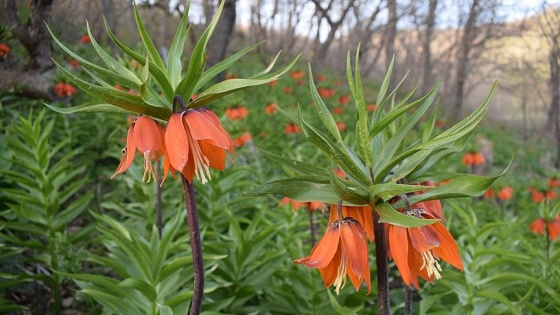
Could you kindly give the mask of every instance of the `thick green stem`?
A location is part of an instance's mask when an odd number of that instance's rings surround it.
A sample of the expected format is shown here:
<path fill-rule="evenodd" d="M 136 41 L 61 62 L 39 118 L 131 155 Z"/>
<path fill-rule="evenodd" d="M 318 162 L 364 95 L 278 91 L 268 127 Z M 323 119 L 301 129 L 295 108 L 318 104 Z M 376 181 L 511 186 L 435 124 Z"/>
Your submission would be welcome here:
<path fill-rule="evenodd" d="M 57 274 L 59 266 L 58 261 L 58 257 L 56 249 L 56 244 L 54 240 L 54 233 L 50 233 L 49 242 L 49 251 L 51 263 L 52 280 L 53 300 L 53 311 L 55 315 L 61 314 L 62 308 L 61 309 L 62 303 L 60 288 L 60 277 L 58 273 Z"/>
<path fill-rule="evenodd" d="M 202 303 L 204 284 L 204 270 L 203 257 L 198 214 L 195 198 L 194 186 L 182 175 L 181 176 L 184 190 L 187 218 L 189 228 L 191 251 L 193 262 L 194 283 L 193 294 L 189 314 L 191 315 L 200 314 Z"/>
<path fill-rule="evenodd" d="M 375 237 L 376 259 L 377 273 L 378 295 L 379 315 L 389 315 L 390 313 L 389 295 L 388 276 L 388 262 L 385 224 L 379 222 L 379 214 L 375 211 L 373 211 L 374 229 Z"/>

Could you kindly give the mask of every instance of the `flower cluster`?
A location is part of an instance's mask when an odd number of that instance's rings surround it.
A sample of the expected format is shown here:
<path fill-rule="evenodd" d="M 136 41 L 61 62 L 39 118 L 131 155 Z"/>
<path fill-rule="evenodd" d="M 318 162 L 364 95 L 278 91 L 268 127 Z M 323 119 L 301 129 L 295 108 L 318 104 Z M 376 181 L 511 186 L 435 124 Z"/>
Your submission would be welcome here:
<path fill-rule="evenodd" d="M 139 116 L 129 127 L 126 144 L 120 164 L 112 177 L 127 170 L 132 163 L 137 149 L 144 157 L 144 171 L 143 180 L 157 179 L 152 163 L 165 156 L 163 182 L 170 172 L 179 171 L 190 183 L 195 176 L 205 183 L 210 179 L 209 168 L 224 170 L 227 151 L 233 153 L 233 143 L 229 135 L 222 126 L 215 113 L 207 109 L 189 109 L 182 112 L 171 115 L 166 128 L 148 116 Z"/>
<path fill-rule="evenodd" d="M 485 158 L 483 154 L 479 152 L 467 152 L 463 157 L 462 161 L 464 165 L 469 166 L 473 166 L 480 165 L 485 163 Z"/>
<path fill-rule="evenodd" d="M 367 239 L 374 241 L 373 210 L 370 206 L 360 206 L 332 205 L 330 210 L 329 225 L 325 234 L 318 244 L 313 248 L 310 255 L 293 261 L 320 270 L 324 283 L 328 287 L 334 284 L 337 295 L 343 286 L 347 275 L 357 291 L 364 281 L 370 293 L 371 288 L 369 272 Z M 443 260 L 462 271 L 463 265 L 457 246 L 452 236 L 440 221 L 426 226 L 408 228 L 386 223 L 388 256 L 394 260 L 404 282 L 408 286 L 413 285 L 419 289 L 418 277 L 430 282 L 441 278 L 441 267 L 438 261 Z M 421 219 L 444 219 L 440 200 L 431 200 L 413 204 L 409 210 L 400 209 L 401 213 Z M 428 185 L 431 183 L 422 183 Z"/>
<path fill-rule="evenodd" d="M 77 93 L 77 91 L 73 85 L 69 84 L 70 83 L 58 82 L 54 88 L 54 93 L 59 97 L 64 97 L 71 96 Z"/>
<path fill-rule="evenodd" d="M 537 218 L 530 226 L 530 231 L 538 235 L 542 235 L 546 233 L 548 239 L 552 240 L 556 240 L 560 235 L 560 214 L 556 216 L 551 220 L 547 220 L 543 218 Z"/>

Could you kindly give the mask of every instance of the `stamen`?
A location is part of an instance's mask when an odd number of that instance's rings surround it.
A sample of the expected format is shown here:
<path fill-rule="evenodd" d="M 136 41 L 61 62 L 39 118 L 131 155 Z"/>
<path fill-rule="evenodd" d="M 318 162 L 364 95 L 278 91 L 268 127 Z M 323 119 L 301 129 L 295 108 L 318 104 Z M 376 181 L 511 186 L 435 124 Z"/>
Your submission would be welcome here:
<path fill-rule="evenodd" d="M 419 270 L 421 270 L 426 267 L 426 272 L 430 278 L 433 274 L 437 280 L 441 279 L 441 275 L 440 272 L 442 271 L 441 267 L 438 262 L 433 256 L 432 252 L 431 251 L 427 251 L 422 253 L 421 252 L 423 263 Z"/>
<path fill-rule="evenodd" d="M 149 179 L 157 180 L 156 175 L 151 162 L 151 151 L 147 151 L 145 152 L 144 153 L 144 171 L 143 175 L 142 180 L 143 181 L 147 183 L 151 180 Z"/>
<path fill-rule="evenodd" d="M 340 289 L 344 287 L 346 283 L 347 266 L 347 262 L 348 260 L 345 254 L 345 252 L 344 248 L 341 248 L 341 262 L 337 270 L 337 276 L 334 283 L 335 287 L 335 292 L 338 296 L 340 292 Z"/>

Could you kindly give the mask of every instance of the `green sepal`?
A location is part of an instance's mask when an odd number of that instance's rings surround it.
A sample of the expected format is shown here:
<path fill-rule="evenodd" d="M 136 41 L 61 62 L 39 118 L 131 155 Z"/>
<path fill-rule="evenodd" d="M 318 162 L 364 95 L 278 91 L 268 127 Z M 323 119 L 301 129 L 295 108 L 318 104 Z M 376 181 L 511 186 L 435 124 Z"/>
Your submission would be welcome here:
<path fill-rule="evenodd" d="M 400 184 L 388 182 L 389 183 L 376 184 L 370 187 L 369 194 L 370 192 L 370 200 L 372 201 L 378 198 L 384 201 L 387 201 L 396 196 L 409 193 L 431 189 L 432 187 L 420 185 L 414 185 Z"/>
<path fill-rule="evenodd" d="M 320 96 L 315 85 L 311 68 L 311 66 L 309 63 L 309 85 L 311 93 L 313 103 L 315 104 L 315 108 L 318 115 L 324 126 L 331 135 L 335 138 L 338 143 L 342 143 L 343 142 L 335 121 L 333 117 L 323 101 Z"/>
<path fill-rule="evenodd" d="M 79 105 L 70 107 L 57 107 L 46 103 L 42 103 L 52 110 L 59 113 L 64 114 L 70 114 L 84 112 L 102 112 L 125 113 L 133 113 L 131 112 L 111 104 L 104 102 L 97 101 L 93 102 Z"/>
<path fill-rule="evenodd" d="M 212 20 L 196 44 L 192 52 L 187 69 L 186 73 L 175 89 L 175 94 L 181 96 L 186 101 L 190 100 L 196 85 L 202 75 L 206 61 L 206 48 L 209 40 L 216 26 L 223 9 L 225 1 L 222 1 Z"/>
<path fill-rule="evenodd" d="M 364 187 L 350 181 L 338 177 L 334 172 L 330 172 L 330 180 L 331 186 L 333 190 L 336 194 L 340 200 L 356 205 L 364 205 L 369 204 L 369 195 L 368 191 Z M 334 170 L 334 162 L 332 167 Z"/>
<path fill-rule="evenodd" d="M 416 218 L 412 216 L 406 215 L 394 209 L 390 204 L 384 202 L 373 206 L 374 210 L 378 212 L 380 216 L 379 221 L 381 223 L 386 223 L 407 228 L 410 228 L 424 226 L 439 222 L 439 219 L 424 219 Z"/>
<path fill-rule="evenodd" d="M 189 29 L 187 24 L 188 20 L 188 14 L 190 6 L 190 3 L 187 3 L 185 11 L 179 25 L 169 49 L 169 52 L 167 58 L 167 72 L 169 77 L 170 83 L 172 88 L 175 89 L 179 83 L 181 79 L 182 71 L 182 64 L 181 57 L 183 52 Z"/>
<path fill-rule="evenodd" d="M 272 194 L 279 194 L 294 200 L 302 202 L 318 201 L 331 204 L 336 204 L 339 199 L 332 189 L 329 178 L 324 176 L 297 176 L 290 178 L 277 180 L 269 182 L 247 192 L 241 194 L 242 196 L 249 197 L 254 197 Z"/>

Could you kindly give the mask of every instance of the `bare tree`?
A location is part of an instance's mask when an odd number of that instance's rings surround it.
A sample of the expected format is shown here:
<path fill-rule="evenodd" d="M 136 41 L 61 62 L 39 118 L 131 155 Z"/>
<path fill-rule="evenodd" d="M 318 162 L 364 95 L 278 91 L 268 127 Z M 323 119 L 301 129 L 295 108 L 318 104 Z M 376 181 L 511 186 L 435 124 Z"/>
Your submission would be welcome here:
<path fill-rule="evenodd" d="M 335 0 L 330 0 L 324 8 L 320 0 L 312 0 L 315 5 L 317 10 L 320 14 L 320 21 L 318 26 L 319 28 L 322 20 L 326 21 L 329 27 L 329 32 L 325 40 L 320 45 L 315 47 L 314 60 L 319 69 L 324 63 L 328 50 L 332 43 L 339 28 L 343 22 L 351 8 L 353 7 L 355 0 L 349 0 L 345 3 L 342 3 L 338 10 L 335 9 Z M 334 20 L 337 15 L 338 19 Z"/>
<path fill-rule="evenodd" d="M 395 53 L 395 41 L 397 33 L 397 24 L 398 20 L 397 11 L 397 0 L 387 0 L 388 20 L 386 29 L 385 44 L 385 65 L 387 69 L 388 69 L 392 59 Z"/>
<path fill-rule="evenodd" d="M 432 76 L 432 63 L 431 48 L 436 18 L 436 13 L 438 2 L 438 0 L 429 0 L 428 12 L 426 16 L 424 25 L 425 25 L 424 37 L 421 43 L 422 47 L 423 67 L 423 73 L 421 87 L 421 91 L 423 95 L 427 93 L 430 90 L 433 83 Z"/>
<path fill-rule="evenodd" d="M 236 16 L 236 6 L 237 0 L 224 0 L 224 5 L 222 14 L 211 39 L 208 44 L 207 50 L 209 55 L 207 65 L 209 67 L 216 64 L 224 59 L 229 42 L 235 26 Z"/>
<path fill-rule="evenodd" d="M 545 4 L 542 4 L 542 18 L 538 19 L 540 28 L 542 33 L 546 39 L 549 49 L 548 55 L 549 73 L 550 104 L 548 109 L 547 130 L 552 130 L 556 140 L 557 156 L 555 162 L 555 167 L 560 169 L 560 19 L 558 15 L 558 9 L 552 8 Z"/>

